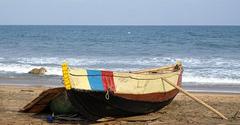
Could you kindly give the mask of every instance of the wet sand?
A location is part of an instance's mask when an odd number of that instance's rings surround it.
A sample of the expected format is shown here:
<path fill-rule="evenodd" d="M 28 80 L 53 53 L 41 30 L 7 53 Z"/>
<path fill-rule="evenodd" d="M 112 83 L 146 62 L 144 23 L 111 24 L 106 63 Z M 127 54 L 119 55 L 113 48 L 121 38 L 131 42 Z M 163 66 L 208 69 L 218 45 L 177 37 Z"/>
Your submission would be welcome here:
<path fill-rule="evenodd" d="M 236 112 L 240 110 L 240 94 L 218 93 L 192 93 L 197 97 L 215 108 L 225 115 L 230 120 L 223 120 L 215 114 L 199 104 L 192 100 L 188 97 L 180 93 L 176 97 L 171 104 L 162 109 L 157 112 L 145 115 L 149 120 L 150 121 L 136 121 L 132 120 L 120 119 L 98 123 L 96 124 L 149 124 L 153 125 L 162 124 L 168 124 L 172 125 L 179 124 L 219 124 L 240 125 L 240 114 L 234 119 L 233 117 Z M 44 90 L 48 89 L 47 87 L 39 86 L 27 86 L 5 85 L 0 85 L 0 125 L 25 124 L 37 124 L 35 125 L 44 124 L 49 124 L 46 120 L 46 114 L 37 115 L 30 113 L 24 113 L 18 112 L 20 109 L 40 94 Z M 62 121 L 56 121 L 55 124 L 86 124 L 91 123 L 88 121 L 74 122 Z"/>

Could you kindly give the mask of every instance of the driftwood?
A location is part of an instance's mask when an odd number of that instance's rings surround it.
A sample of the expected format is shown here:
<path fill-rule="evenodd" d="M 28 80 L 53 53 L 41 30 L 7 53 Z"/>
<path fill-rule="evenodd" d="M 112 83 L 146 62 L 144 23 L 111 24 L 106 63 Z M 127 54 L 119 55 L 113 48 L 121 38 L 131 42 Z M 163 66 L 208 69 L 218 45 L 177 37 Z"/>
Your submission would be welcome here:
<path fill-rule="evenodd" d="M 176 85 L 170 81 L 165 78 L 162 78 L 162 79 L 172 86 L 179 90 L 179 91 L 183 93 L 194 100 L 201 104 L 205 107 L 212 111 L 222 118 L 226 120 L 229 118 L 226 117 L 221 113 L 212 107 L 196 97 L 192 95 L 191 94 L 180 87 Z"/>

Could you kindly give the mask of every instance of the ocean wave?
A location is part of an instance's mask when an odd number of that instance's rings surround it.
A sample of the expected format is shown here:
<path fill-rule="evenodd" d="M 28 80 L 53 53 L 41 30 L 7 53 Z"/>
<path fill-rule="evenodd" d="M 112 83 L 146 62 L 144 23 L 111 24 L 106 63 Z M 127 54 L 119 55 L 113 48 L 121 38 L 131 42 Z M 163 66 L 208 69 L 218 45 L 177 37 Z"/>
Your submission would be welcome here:
<path fill-rule="evenodd" d="M 206 84 L 235 84 L 240 85 L 240 78 L 234 78 L 236 79 L 230 78 L 225 78 L 217 77 L 217 75 L 210 75 L 202 76 L 192 75 L 195 73 L 189 73 L 187 70 L 183 75 L 183 83 L 189 83 Z M 24 65 L 20 64 L 1 64 L 0 62 L 0 71 L 8 72 L 21 73 L 28 73 L 31 69 L 36 68 L 40 68 L 41 66 Z M 45 67 L 47 70 L 46 75 L 56 75 L 61 76 L 62 74 L 61 67 L 59 66 L 55 67 L 47 66 Z M 95 69 L 104 70 L 122 71 L 134 71 L 138 69 L 136 68 L 125 69 L 123 68 L 115 68 L 107 69 L 101 68 L 97 68 Z"/>
<path fill-rule="evenodd" d="M 39 68 L 43 67 L 47 69 L 46 75 L 57 75 L 61 76 L 62 75 L 62 71 L 61 66 L 43 66 L 39 65 L 35 66 L 37 65 L 32 66 L 34 65 L 24 64 L 4 64 L 0 63 L 0 72 L 7 72 L 20 73 L 18 74 L 23 73 L 27 73 L 34 68 Z M 99 68 L 93 68 L 91 69 L 104 70 L 121 71 L 126 71 L 130 70 L 133 71 L 138 69 L 136 68 L 131 68 L 127 70 L 128 69 L 120 68 L 112 68 L 106 69 L 108 68 L 103 68 L 97 67 Z M 87 68 L 86 66 L 85 68 Z"/>
<path fill-rule="evenodd" d="M 157 58 L 147 58 L 149 57 L 143 58 L 132 58 L 114 57 L 104 57 L 100 58 L 96 57 L 71 58 L 62 58 L 54 57 L 51 57 L 47 58 L 19 58 L 18 57 L 17 62 L 25 64 L 42 64 L 40 65 L 47 64 L 53 64 L 58 65 L 63 64 L 61 63 L 65 61 L 69 62 L 70 65 L 77 66 L 93 65 L 104 64 L 113 64 L 130 65 L 153 65 L 157 63 L 159 63 L 160 60 Z M 168 58 L 164 58 L 160 61 L 169 60 Z"/>
<path fill-rule="evenodd" d="M 0 58 L 0 71 L 3 72 L 26 73 L 32 69 L 35 68 L 45 67 L 48 71 L 45 75 L 61 75 L 61 65 L 64 61 L 64 60 L 68 61 L 71 66 L 75 67 L 79 67 L 89 69 L 103 69 L 117 71 L 132 71 L 134 70 L 162 66 L 170 64 L 174 64 L 177 60 L 182 61 L 184 67 L 184 71 L 183 82 L 192 82 L 202 84 L 208 83 L 209 84 L 229 84 L 231 83 L 236 84 L 240 84 L 240 60 L 238 59 L 211 58 L 185 58 L 163 57 L 87 57 L 71 58 L 49 57 L 43 57 L 41 58 L 24 58 L 8 59 Z M 2 61 L 4 60 L 11 60 L 11 63 Z"/>
<path fill-rule="evenodd" d="M 22 65 L 24 64 L 4 64 L 0 63 L 0 71 L 2 72 L 6 72 L 21 73 L 27 73 L 34 68 L 40 68 L 43 66 L 34 66 L 26 64 Z M 61 71 L 61 67 L 53 67 L 47 66 L 45 67 L 47 70 L 46 75 L 62 75 Z"/>
<path fill-rule="evenodd" d="M 8 72 L 23 73 L 27 73 L 29 71 L 34 67 L 30 65 L 13 64 L 4 64 L 0 63 L 0 71 Z"/>
<path fill-rule="evenodd" d="M 232 67 L 240 67 L 240 59 L 235 59 L 215 58 L 184 58 L 164 57 L 122 57 L 118 56 L 120 57 L 88 57 L 68 58 L 53 57 L 31 58 L 27 58 L 7 59 L 14 61 L 11 63 L 16 63 L 32 65 L 60 65 L 65 61 L 69 62 L 70 65 L 75 66 L 81 66 L 85 67 L 92 66 L 97 66 L 101 65 L 101 67 L 108 66 L 106 67 L 125 66 L 131 67 L 135 65 L 136 65 L 140 67 L 147 67 L 152 66 L 152 67 L 165 65 L 174 63 L 178 60 L 182 62 L 186 68 L 212 68 L 217 67 L 221 68 Z"/>
<path fill-rule="evenodd" d="M 214 85 L 212 84 L 217 85 L 240 85 L 240 78 L 236 79 L 228 78 L 212 77 L 207 77 L 195 76 L 191 76 L 183 75 L 182 81 L 184 82 L 182 83 L 191 83 L 195 84 L 194 83 L 199 85 L 200 84 L 209 84 Z"/>

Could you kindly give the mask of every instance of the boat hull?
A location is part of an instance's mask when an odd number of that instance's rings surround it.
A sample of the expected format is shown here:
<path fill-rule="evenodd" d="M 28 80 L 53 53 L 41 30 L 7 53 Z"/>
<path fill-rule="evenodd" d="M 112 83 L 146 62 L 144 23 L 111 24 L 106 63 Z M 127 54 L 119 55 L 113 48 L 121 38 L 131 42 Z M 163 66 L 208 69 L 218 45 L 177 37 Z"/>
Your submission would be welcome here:
<path fill-rule="evenodd" d="M 164 94 L 167 98 L 162 99 L 162 101 L 154 102 L 149 101 L 145 101 L 131 100 L 125 97 L 130 95 L 125 95 L 109 93 L 109 99 L 106 98 L 106 92 L 89 91 L 85 91 L 76 89 L 72 89 L 67 91 L 68 92 L 68 96 L 72 104 L 78 111 L 81 115 L 91 120 L 96 120 L 103 117 L 120 117 L 136 115 L 144 114 L 153 112 L 158 110 L 169 104 L 177 94 L 178 92 L 179 91 L 175 90 L 169 93 L 162 93 L 158 95 L 160 95 Z M 156 93 L 152 93 L 155 95 L 156 97 Z"/>
<path fill-rule="evenodd" d="M 68 96 L 73 106 L 78 109 L 78 112 L 87 118 L 91 120 L 96 120 L 103 117 L 120 117 L 136 115 L 144 114 L 153 112 L 158 110 L 169 104 L 177 94 L 178 90 L 173 86 L 164 80 L 165 79 L 173 83 L 177 86 L 181 86 L 183 69 L 181 63 L 177 62 L 176 64 L 158 68 L 144 70 L 132 72 L 117 72 L 102 70 L 92 70 L 77 68 L 69 68 L 66 62 L 62 65 L 63 77 L 64 84 L 68 94 Z"/>

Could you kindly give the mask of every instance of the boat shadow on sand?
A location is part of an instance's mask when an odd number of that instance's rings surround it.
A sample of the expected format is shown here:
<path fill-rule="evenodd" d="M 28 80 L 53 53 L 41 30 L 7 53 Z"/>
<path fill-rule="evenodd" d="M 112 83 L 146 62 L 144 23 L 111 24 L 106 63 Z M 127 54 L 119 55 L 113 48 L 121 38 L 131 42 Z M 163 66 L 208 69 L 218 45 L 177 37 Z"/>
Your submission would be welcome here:
<path fill-rule="evenodd" d="M 92 116 L 94 115 L 87 117 L 82 115 L 78 113 L 78 110 L 73 106 L 72 105 L 67 95 L 67 93 L 64 87 L 61 87 L 57 88 L 52 88 L 44 91 L 36 98 L 21 109 L 20 112 L 29 113 L 35 113 L 32 117 L 39 119 L 45 120 L 50 123 L 59 123 L 64 124 L 62 123 L 73 124 L 86 124 L 95 123 L 110 122 L 117 121 L 136 122 L 140 122 L 153 121 L 159 118 L 161 116 L 154 114 L 156 115 L 147 114 L 149 115 L 143 114 L 126 114 L 125 112 L 122 114 L 118 112 L 117 114 L 113 115 L 106 114 L 102 114 L 102 116 Z M 169 101 L 166 105 L 170 103 Z"/>
<path fill-rule="evenodd" d="M 102 123 L 106 124 L 137 123 L 141 124 L 142 123 L 170 124 L 175 124 L 176 122 L 185 124 L 186 123 L 203 124 L 207 124 L 211 123 L 216 124 L 236 124 L 236 125 L 240 123 L 240 113 L 231 112 L 228 116 L 234 116 L 228 121 L 223 120 L 216 116 L 211 116 L 212 114 L 211 112 L 206 113 L 206 110 L 198 110 L 202 108 L 192 101 L 194 100 L 184 99 L 188 97 L 181 94 L 177 96 L 182 99 L 175 100 L 169 105 L 162 109 L 152 113 L 142 115 L 140 114 L 132 116 L 131 115 L 111 117 L 97 117 L 100 119 L 90 120 L 94 118 L 87 118 L 76 112 L 77 111 L 71 104 L 68 99 L 66 91 L 64 87 L 58 88 L 52 88 L 44 91 L 36 98 L 24 107 L 20 112 L 30 113 L 29 116 L 37 119 L 41 119 L 42 121 L 46 121 L 50 123 L 69 124 L 95 124 Z M 232 104 L 228 102 L 224 102 L 219 108 L 227 107 L 230 109 L 235 111 L 236 108 L 232 107 Z M 216 105 L 216 102 L 210 102 L 211 105 Z M 231 107 L 234 109 L 229 108 Z"/>

